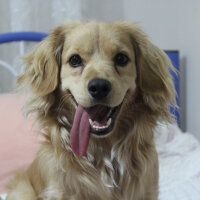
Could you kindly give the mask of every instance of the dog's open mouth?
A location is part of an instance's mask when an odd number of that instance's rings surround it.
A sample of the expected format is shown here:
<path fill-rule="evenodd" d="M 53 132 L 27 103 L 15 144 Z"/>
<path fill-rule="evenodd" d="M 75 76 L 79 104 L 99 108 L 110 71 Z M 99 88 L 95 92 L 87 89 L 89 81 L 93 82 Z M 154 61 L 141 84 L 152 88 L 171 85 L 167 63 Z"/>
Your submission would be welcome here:
<path fill-rule="evenodd" d="M 97 105 L 87 109 L 86 110 L 90 116 L 89 120 L 90 126 L 90 132 L 95 135 L 98 136 L 102 136 L 106 135 L 110 132 L 112 131 L 114 124 L 115 117 L 116 117 L 120 109 L 121 105 L 117 106 L 113 108 L 101 105 Z"/>
<path fill-rule="evenodd" d="M 113 108 L 103 105 L 98 104 L 92 107 L 86 108 L 85 108 L 80 105 L 77 107 L 72 127 L 70 133 L 70 143 L 73 151 L 77 154 L 82 156 L 86 154 L 90 136 L 90 133 L 98 137 L 102 137 L 108 135 L 112 130 L 114 126 L 115 119 L 120 110 L 121 106 L 121 104 Z"/>

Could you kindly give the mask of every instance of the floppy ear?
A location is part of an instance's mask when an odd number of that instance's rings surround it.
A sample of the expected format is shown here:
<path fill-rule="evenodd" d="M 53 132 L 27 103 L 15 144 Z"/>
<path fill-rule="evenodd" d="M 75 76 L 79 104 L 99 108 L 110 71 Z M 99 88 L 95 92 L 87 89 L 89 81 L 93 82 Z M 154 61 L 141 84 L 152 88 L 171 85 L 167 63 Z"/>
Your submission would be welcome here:
<path fill-rule="evenodd" d="M 61 64 L 61 58 L 62 52 L 65 36 L 65 34 L 62 26 L 61 26 L 56 29 L 46 38 L 40 43 L 38 44 L 32 52 L 24 56 L 23 59 L 26 66 L 25 69 L 24 74 L 20 75 L 18 79 L 18 84 L 21 85 L 21 84 L 26 85 L 24 86 L 29 85 L 33 91 L 37 94 L 41 96 L 43 96 L 55 90 L 58 84 L 58 80 L 59 68 Z"/>
<path fill-rule="evenodd" d="M 149 106 L 149 108 L 160 116 L 166 119 L 171 119 L 171 115 L 168 107 L 170 103 L 176 107 L 175 93 L 176 94 L 171 74 L 170 73 L 170 69 L 175 72 L 175 70 L 171 63 L 171 62 L 167 55 L 160 49 L 149 41 L 146 35 L 136 26 L 132 25 L 131 36 L 134 48 L 135 54 L 135 58 L 137 70 L 137 84 L 144 100 L 145 104 Z"/>
<path fill-rule="evenodd" d="M 167 94 L 171 89 L 173 93 L 173 86 L 172 79 L 170 74 L 169 69 L 173 69 L 171 62 L 165 53 L 160 49 L 154 45 L 145 37 L 143 41 L 139 40 L 138 42 L 136 37 L 134 38 L 136 38 L 134 46 L 135 46 L 136 63 L 138 76 L 138 84 L 141 90 L 146 93 L 149 94 L 159 95 L 159 94 L 163 93 Z"/>

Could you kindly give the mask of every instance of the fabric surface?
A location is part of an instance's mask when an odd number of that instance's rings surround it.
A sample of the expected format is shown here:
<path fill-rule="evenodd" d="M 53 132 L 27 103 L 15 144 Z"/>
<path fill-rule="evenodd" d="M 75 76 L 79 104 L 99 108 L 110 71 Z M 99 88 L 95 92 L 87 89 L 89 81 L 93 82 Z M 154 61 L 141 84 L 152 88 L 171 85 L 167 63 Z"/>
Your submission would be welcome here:
<path fill-rule="evenodd" d="M 159 172 L 160 176 L 159 183 L 159 200 L 200 200 L 200 144 L 198 140 L 191 134 L 187 133 L 183 133 L 176 125 L 169 124 L 169 125 L 161 124 L 157 126 L 155 138 L 157 149 L 159 157 Z"/>
<path fill-rule="evenodd" d="M 6 194 L 2 194 L 1 196 L 0 194 L 0 200 L 5 200 L 6 198 Z"/>
<path fill-rule="evenodd" d="M 4 187 L 8 180 L 13 174 L 16 169 L 24 168 L 29 165 L 32 161 L 35 155 L 36 151 L 38 147 L 39 139 L 39 135 L 34 131 L 33 122 L 29 117 L 26 121 L 23 115 L 21 109 L 27 96 L 22 95 L 10 94 L 0 95 L 0 193 L 5 191 Z"/>

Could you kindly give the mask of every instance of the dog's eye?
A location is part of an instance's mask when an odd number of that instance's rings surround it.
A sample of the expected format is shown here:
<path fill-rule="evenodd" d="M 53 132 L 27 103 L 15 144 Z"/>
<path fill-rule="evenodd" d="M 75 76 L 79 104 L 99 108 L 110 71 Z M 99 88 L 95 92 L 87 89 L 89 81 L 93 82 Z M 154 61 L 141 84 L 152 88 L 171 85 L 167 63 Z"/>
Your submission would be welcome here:
<path fill-rule="evenodd" d="M 69 60 L 69 64 L 73 67 L 78 67 L 82 65 L 82 61 L 81 57 L 77 54 L 78 55 L 73 55 Z"/>
<path fill-rule="evenodd" d="M 119 66 L 124 66 L 128 64 L 129 60 L 129 58 L 125 55 L 123 53 L 119 53 L 115 56 L 114 60 L 115 64 Z"/>

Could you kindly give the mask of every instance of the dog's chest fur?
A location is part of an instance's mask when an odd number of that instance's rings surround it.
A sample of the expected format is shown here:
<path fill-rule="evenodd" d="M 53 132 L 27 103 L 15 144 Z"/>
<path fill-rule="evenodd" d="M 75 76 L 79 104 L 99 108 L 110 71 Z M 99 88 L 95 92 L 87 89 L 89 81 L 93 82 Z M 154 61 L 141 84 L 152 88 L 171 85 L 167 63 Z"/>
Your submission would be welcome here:
<path fill-rule="evenodd" d="M 140 189 L 140 182 L 143 182 L 143 175 L 137 176 L 140 172 L 134 167 L 131 157 L 134 155 L 126 155 L 122 152 L 120 156 L 119 152 L 115 152 L 115 148 L 110 146 L 109 142 L 104 141 L 100 142 L 96 142 L 95 140 L 91 140 L 91 144 L 89 145 L 88 152 L 86 157 L 75 156 L 69 148 L 69 135 L 66 129 L 61 129 L 61 138 L 60 136 L 63 151 L 60 152 L 60 154 L 57 166 L 57 173 L 56 174 L 60 177 L 59 180 L 62 180 L 58 186 L 56 186 L 63 194 L 62 198 L 68 200 L 66 199 L 73 198 L 79 200 L 79 199 L 116 200 L 120 200 L 139 199 L 138 194 L 142 195 L 142 191 Z M 122 151 L 124 147 L 121 147 Z M 50 185 L 49 188 L 53 188 Z M 68 152 L 66 156 L 66 151 Z M 103 142 L 105 145 L 103 146 Z"/>

